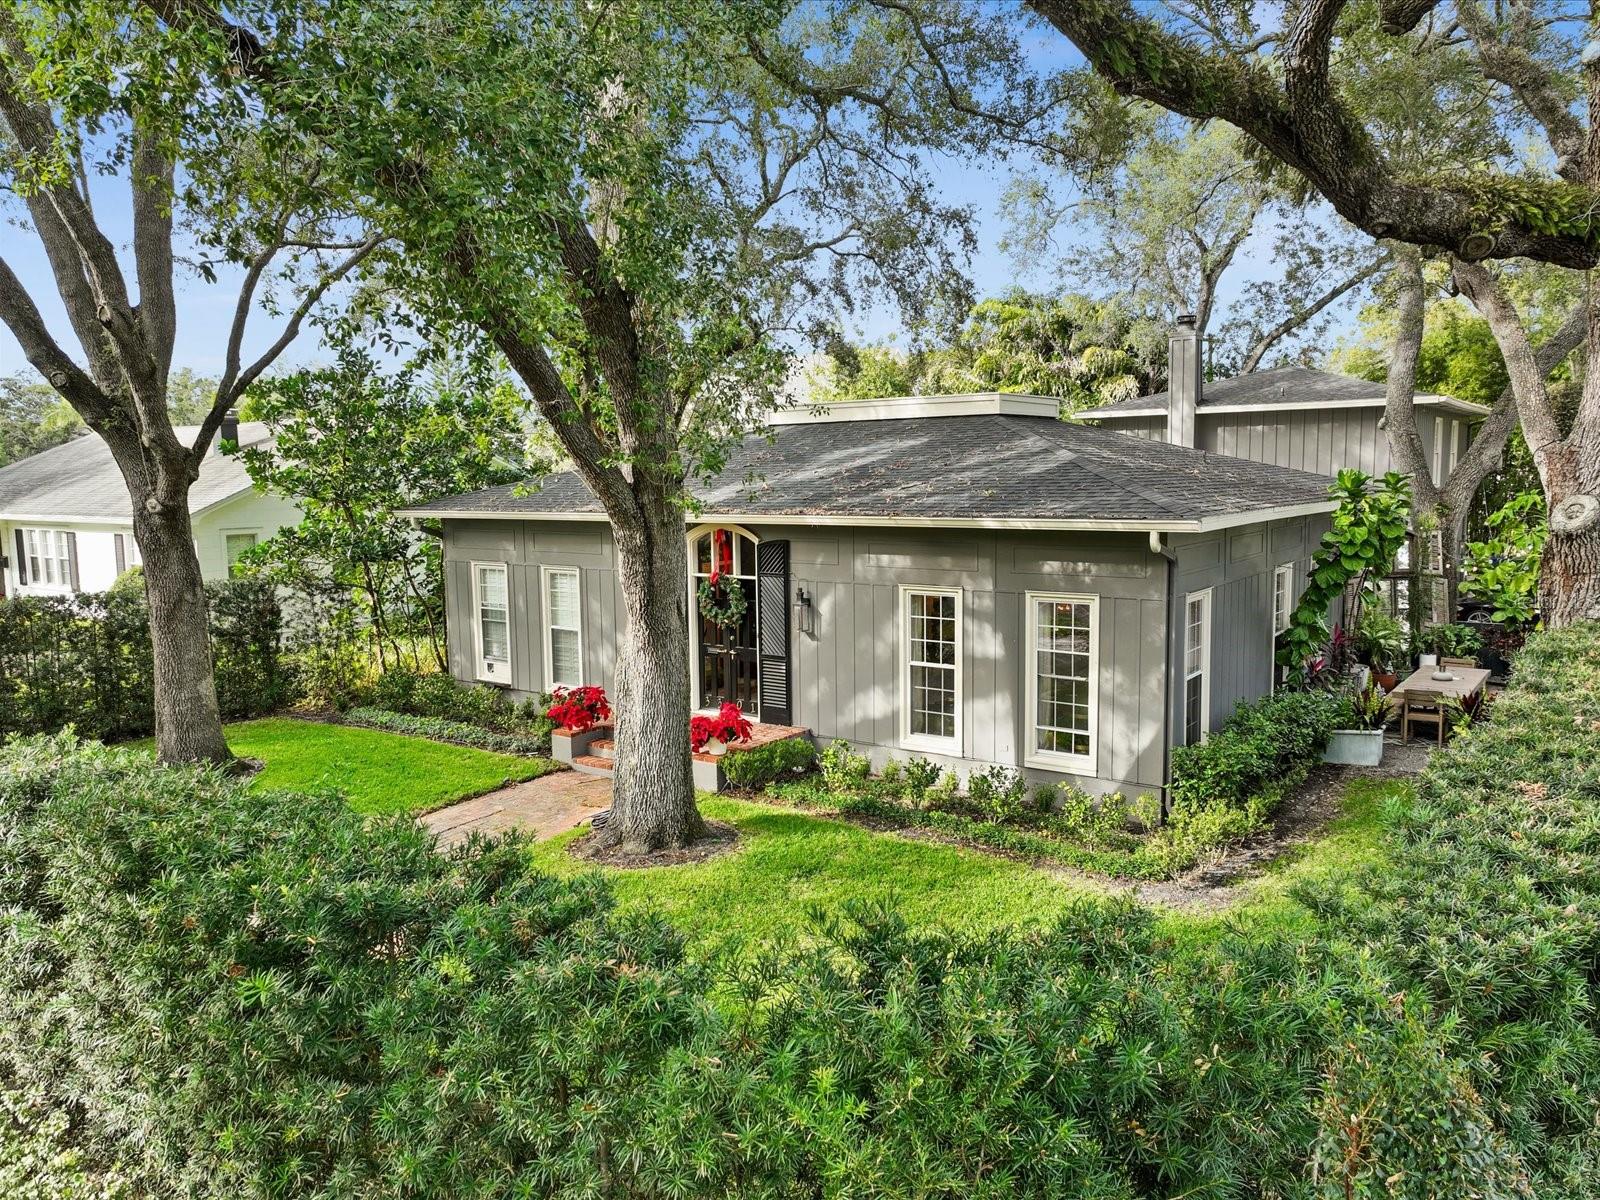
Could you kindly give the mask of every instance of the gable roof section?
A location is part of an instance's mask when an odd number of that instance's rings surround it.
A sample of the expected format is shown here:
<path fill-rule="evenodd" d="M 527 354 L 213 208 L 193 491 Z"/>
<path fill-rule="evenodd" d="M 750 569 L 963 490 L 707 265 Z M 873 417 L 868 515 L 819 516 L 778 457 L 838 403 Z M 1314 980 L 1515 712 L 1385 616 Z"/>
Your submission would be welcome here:
<path fill-rule="evenodd" d="M 1385 400 L 1385 385 L 1344 375 L 1297 366 L 1285 366 L 1203 384 L 1197 411 L 1204 413 L 1215 413 L 1307 409 L 1383 407 Z M 1076 413 L 1077 418 L 1098 420 L 1166 416 L 1170 393 L 1162 392 Z M 1415 402 L 1422 407 L 1435 407 L 1468 416 L 1485 417 L 1489 411 L 1482 406 L 1447 396 L 1418 395 Z"/>
<path fill-rule="evenodd" d="M 80 435 L 65 443 L 0 468 L 0 519 L 28 521 L 131 523 L 132 509 L 126 486 L 105 442 L 95 435 Z M 223 455 L 214 447 L 202 462 L 199 476 L 189 491 L 190 510 L 196 515 L 253 487 L 242 458 Z M 240 425 L 240 445 L 268 445 L 271 433 L 264 423 L 246 422 Z M 199 432 L 198 426 L 176 428 L 180 441 L 190 445 Z"/>
<path fill-rule="evenodd" d="M 746 438 L 715 477 L 692 488 L 705 508 L 694 519 L 799 524 L 891 523 L 913 525 L 1150 530 L 1195 530 L 1332 510 L 1326 477 L 1132 437 L 1046 417 L 997 414 L 819 422 L 783 425 Z M 605 519 L 601 507 L 576 474 L 565 471 L 523 496 L 516 485 L 493 488 L 404 510 L 410 516 Z"/>

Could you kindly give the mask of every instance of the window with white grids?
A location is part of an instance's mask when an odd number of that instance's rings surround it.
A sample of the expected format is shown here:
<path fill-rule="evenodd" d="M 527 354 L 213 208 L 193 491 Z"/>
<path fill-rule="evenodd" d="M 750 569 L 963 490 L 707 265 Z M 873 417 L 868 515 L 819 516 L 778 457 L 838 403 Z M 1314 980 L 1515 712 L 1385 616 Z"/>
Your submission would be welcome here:
<path fill-rule="evenodd" d="M 507 685 L 511 684 L 509 605 L 507 569 L 504 564 L 473 563 L 474 591 L 476 612 L 475 633 L 478 654 L 477 675 L 479 679 Z"/>
<path fill-rule="evenodd" d="M 960 753 L 960 722 L 961 648 L 960 637 L 961 593 L 953 590 L 907 589 L 902 592 L 904 665 L 902 684 L 905 742 L 951 753 Z"/>
<path fill-rule="evenodd" d="M 1292 564 L 1282 564 L 1275 569 L 1273 583 L 1273 631 L 1275 635 L 1285 632 L 1289 627 L 1293 612 L 1294 600 L 1294 569 Z"/>
<path fill-rule="evenodd" d="M 1032 736 L 1027 762 L 1038 767 L 1094 772 L 1095 766 L 1095 728 L 1097 701 L 1097 630 L 1098 600 L 1093 596 L 1028 594 L 1030 665 L 1028 701 L 1032 719 Z"/>
<path fill-rule="evenodd" d="M 1208 732 L 1210 636 L 1211 626 L 1211 591 L 1207 590 L 1188 595 L 1185 608 L 1184 667 L 1184 744 L 1194 745 L 1203 740 Z"/>
<path fill-rule="evenodd" d="M 25 528 L 23 532 L 26 555 L 26 574 L 28 583 L 36 588 L 55 588 L 66 592 L 73 589 L 74 572 L 72 566 L 72 539 L 67 531 L 55 529 Z"/>
<path fill-rule="evenodd" d="M 577 568 L 546 567 L 542 567 L 545 622 L 545 657 L 546 691 L 559 686 L 574 687 L 582 685 L 580 574 Z"/>

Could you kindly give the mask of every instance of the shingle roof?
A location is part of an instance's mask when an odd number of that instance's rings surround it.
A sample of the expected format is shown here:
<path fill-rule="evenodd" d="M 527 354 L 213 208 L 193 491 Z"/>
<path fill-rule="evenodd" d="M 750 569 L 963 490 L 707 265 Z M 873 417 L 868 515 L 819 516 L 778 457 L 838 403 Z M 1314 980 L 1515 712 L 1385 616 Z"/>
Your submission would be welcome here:
<path fill-rule="evenodd" d="M 132 510 L 126 486 L 103 439 L 91 434 L 78 436 L 63 444 L 0 468 L 0 518 L 88 520 L 122 523 L 131 522 Z M 214 447 L 202 463 L 199 476 L 190 489 L 190 509 L 194 514 L 250 488 L 252 484 L 241 457 L 220 455 Z M 270 442 L 270 432 L 263 423 L 247 422 L 240 424 L 240 445 L 263 445 Z M 181 442 L 191 445 L 200 428 L 180 427 L 175 430 Z"/>
<path fill-rule="evenodd" d="M 1270 408 L 1289 405 L 1300 407 L 1331 405 L 1381 405 L 1385 399 L 1385 385 L 1345 375 L 1298 366 L 1284 366 L 1202 384 L 1198 410 L 1226 406 Z M 1079 412 L 1078 417 L 1094 419 L 1140 415 L 1153 411 L 1166 412 L 1170 393 L 1161 392 Z M 1416 401 L 1422 405 L 1439 404 L 1466 412 L 1487 412 L 1480 407 L 1450 397 L 1418 396 Z"/>
<path fill-rule="evenodd" d="M 1182 528 L 1233 521 L 1223 519 L 1285 507 L 1326 505 L 1329 480 L 1319 475 L 1137 438 L 1049 418 L 999 414 L 791 424 L 746 438 L 715 478 L 692 488 L 710 517 L 904 518 L 917 521 L 1050 522 Z M 443 499 L 405 511 L 412 515 L 596 514 L 601 507 L 579 478 L 571 472 L 551 476 L 526 495 L 515 484 Z"/>

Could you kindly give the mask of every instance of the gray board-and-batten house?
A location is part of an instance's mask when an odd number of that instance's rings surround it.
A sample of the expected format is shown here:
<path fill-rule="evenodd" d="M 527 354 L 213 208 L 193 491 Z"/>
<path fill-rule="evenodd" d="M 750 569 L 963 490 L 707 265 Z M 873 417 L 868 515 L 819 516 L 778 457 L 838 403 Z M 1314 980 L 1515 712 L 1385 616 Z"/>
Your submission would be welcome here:
<path fill-rule="evenodd" d="M 1275 635 L 1285 624 L 1331 510 L 1326 477 L 1061 421 L 1054 398 L 990 394 L 864 401 L 774 415 L 766 432 L 745 438 L 717 477 L 695 489 L 702 510 L 684 524 L 692 648 L 684 668 L 700 708 L 732 700 L 761 722 L 806 728 L 821 743 L 844 738 L 875 761 L 923 755 L 966 773 L 990 763 L 1018 767 L 1032 777 L 1132 795 L 1164 786 L 1169 747 L 1202 738 L 1239 702 L 1271 691 Z M 600 506 L 575 474 L 562 473 L 528 493 L 510 486 L 447 498 L 407 511 L 442 527 L 451 671 L 463 681 L 495 683 L 522 695 L 580 683 L 612 686 L 622 611 L 611 532 Z M 746 615 L 731 629 L 700 618 L 694 591 L 716 554 L 748 596 Z"/>

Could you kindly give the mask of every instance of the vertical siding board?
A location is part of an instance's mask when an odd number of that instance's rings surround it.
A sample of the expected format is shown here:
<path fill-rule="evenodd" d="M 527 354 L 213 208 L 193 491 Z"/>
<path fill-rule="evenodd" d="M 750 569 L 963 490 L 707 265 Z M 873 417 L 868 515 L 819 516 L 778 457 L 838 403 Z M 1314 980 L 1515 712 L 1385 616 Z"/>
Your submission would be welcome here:
<path fill-rule="evenodd" d="M 884 584 L 870 585 L 873 606 L 871 668 L 873 738 L 879 745 L 893 745 L 897 738 L 897 714 L 896 641 L 897 635 L 894 587 Z"/>
<path fill-rule="evenodd" d="M 1026 674 L 1031 668 L 1029 647 L 1025 645 L 1024 595 L 1018 591 L 996 592 L 993 613 L 993 628 L 995 659 L 995 682 L 993 704 L 993 755 L 996 761 L 1021 763 L 1027 743 L 1025 739 Z"/>
<path fill-rule="evenodd" d="M 834 672 L 836 703 L 838 707 L 838 722 L 842 736 L 855 741 L 863 740 L 857 727 L 857 711 L 859 707 L 855 689 L 855 661 L 857 654 L 855 635 L 855 587 L 846 585 L 836 592 L 835 603 L 838 623 L 837 634 L 834 640 Z"/>

